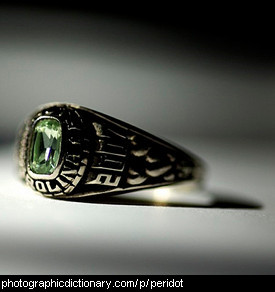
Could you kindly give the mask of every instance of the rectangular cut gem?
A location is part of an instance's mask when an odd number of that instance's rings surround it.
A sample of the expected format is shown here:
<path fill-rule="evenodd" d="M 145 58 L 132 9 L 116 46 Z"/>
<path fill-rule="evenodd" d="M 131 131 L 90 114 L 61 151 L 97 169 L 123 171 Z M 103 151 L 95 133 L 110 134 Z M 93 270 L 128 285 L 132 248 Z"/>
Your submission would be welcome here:
<path fill-rule="evenodd" d="M 42 119 L 36 123 L 33 132 L 31 145 L 30 152 L 30 168 L 34 173 L 39 174 L 49 174 L 53 173 L 56 168 L 58 164 L 59 159 L 61 150 L 61 144 L 62 134 L 61 125 L 59 121 L 54 119 Z"/>

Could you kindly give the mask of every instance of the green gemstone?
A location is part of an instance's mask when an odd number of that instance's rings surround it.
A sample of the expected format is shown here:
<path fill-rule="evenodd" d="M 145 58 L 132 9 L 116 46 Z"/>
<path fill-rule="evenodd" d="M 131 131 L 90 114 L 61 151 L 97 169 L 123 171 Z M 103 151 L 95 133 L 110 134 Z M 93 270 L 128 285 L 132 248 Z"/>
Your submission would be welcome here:
<path fill-rule="evenodd" d="M 34 173 L 39 174 L 49 174 L 53 173 L 56 168 L 58 164 L 59 159 L 61 150 L 61 138 L 62 140 L 61 126 L 60 122 L 54 119 L 43 119 L 38 122 L 35 126 L 30 150 L 30 168 Z"/>

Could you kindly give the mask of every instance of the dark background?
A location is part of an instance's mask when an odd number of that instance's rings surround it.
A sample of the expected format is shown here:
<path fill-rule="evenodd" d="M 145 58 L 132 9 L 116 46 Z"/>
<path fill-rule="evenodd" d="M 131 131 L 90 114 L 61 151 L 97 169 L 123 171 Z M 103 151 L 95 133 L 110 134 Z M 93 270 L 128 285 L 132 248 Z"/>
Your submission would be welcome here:
<path fill-rule="evenodd" d="M 129 2 L 129 5 L 89 2 L 79 1 L 69 4 L 46 2 L 33 3 L 24 1 L 10 2 L 0 5 L 0 175 L 1 179 L 0 200 L 0 273 L 39 274 L 155 274 L 274 274 L 275 268 L 274 200 L 275 146 L 274 134 L 275 126 L 274 44 L 274 9 L 261 4 L 241 6 L 240 1 L 216 4 L 194 2 L 180 6 L 178 2 L 156 3 Z M 206 175 L 203 190 L 196 190 L 190 194 L 180 188 L 175 191 L 165 188 L 145 190 L 120 197 L 116 204 L 112 200 L 85 203 L 47 199 L 36 195 L 18 180 L 10 146 L 19 123 L 40 104 L 52 101 L 68 101 L 86 106 L 124 120 L 158 135 L 169 138 L 197 154 L 206 162 Z M 149 206 L 140 206 L 147 201 Z M 258 207 L 251 207 L 255 201 Z"/>
<path fill-rule="evenodd" d="M 275 105 L 273 25 L 269 7 L 235 5 L 231 3 L 222 6 L 197 3 L 190 5 L 175 2 L 163 3 L 143 2 L 124 4 L 95 3 L 80 1 L 65 4 L 61 2 L 2 1 L 0 5 L 0 96 L 1 100 L 0 117 L 0 143 L 13 141 L 18 123 L 38 105 L 53 101 L 67 101 L 90 107 L 129 122 L 163 136 L 196 136 L 263 139 L 273 138 Z"/>

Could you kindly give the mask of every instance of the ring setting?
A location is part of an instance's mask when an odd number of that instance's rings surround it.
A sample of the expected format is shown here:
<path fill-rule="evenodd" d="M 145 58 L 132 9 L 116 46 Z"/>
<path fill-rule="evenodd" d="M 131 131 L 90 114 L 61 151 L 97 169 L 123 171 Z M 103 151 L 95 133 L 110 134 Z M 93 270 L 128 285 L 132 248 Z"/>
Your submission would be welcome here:
<path fill-rule="evenodd" d="M 102 113 L 77 105 L 65 103 L 53 103 L 42 106 L 26 119 L 18 134 L 17 151 L 19 174 L 22 180 L 36 191 L 47 197 L 62 198 L 66 199 L 100 195 L 111 195 L 143 189 L 167 185 L 185 181 L 202 181 L 203 163 L 198 157 L 186 150 L 165 141 L 140 129 Z"/>

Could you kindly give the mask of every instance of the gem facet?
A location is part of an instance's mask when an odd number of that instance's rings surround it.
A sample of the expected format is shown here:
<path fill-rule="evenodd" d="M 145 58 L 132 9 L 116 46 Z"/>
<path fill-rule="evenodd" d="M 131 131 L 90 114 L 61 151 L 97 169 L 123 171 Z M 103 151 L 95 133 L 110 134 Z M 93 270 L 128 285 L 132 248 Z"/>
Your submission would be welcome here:
<path fill-rule="evenodd" d="M 59 159 L 61 150 L 61 142 L 62 136 L 61 125 L 59 121 L 54 119 L 43 119 L 38 121 L 34 129 L 30 151 L 30 168 L 34 173 L 39 174 L 49 174 L 53 173 L 56 168 L 58 164 Z"/>

